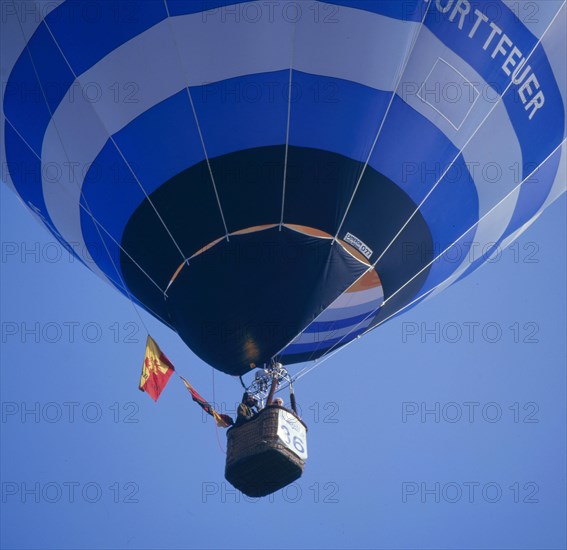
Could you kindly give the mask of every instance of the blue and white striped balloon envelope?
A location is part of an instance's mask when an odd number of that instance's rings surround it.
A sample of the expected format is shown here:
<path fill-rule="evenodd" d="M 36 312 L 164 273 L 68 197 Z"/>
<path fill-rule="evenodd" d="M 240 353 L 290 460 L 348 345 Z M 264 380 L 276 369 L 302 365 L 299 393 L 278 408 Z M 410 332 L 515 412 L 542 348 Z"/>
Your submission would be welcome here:
<path fill-rule="evenodd" d="M 217 369 L 236 376 L 275 358 L 288 364 L 317 359 L 465 277 L 523 232 L 565 189 L 566 6 L 564 1 L 511 2 L 462 0 L 241 2 L 234 0 L 66 1 L 2 2 L 2 178 L 57 238 L 71 250 L 88 250 L 87 267 L 176 331 L 199 356 Z"/>

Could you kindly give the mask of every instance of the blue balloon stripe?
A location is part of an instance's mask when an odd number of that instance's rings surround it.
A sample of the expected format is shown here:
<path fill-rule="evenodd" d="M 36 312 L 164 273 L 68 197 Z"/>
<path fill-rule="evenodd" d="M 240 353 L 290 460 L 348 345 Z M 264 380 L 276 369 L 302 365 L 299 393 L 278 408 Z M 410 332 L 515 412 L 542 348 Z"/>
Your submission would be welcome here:
<path fill-rule="evenodd" d="M 286 357 L 308 353 L 314 353 L 313 359 L 317 358 L 331 350 L 332 347 L 340 343 L 341 346 L 355 339 L 359 335 L 363 333 L 366 329 L 366 327 L 361 327 L 346 336 L 339 337 L 312 343 L 304 344 L 291 344 L 285 348 L 281 355 Z"/>
<path fill-rule="evenodd" d="M 355 327 L 359 323 L 367 319 L 372 313 L 378 309 L 381 302 L 380 300 L 374 307 L 369 308 L 367 303 L 366 312 L 360 315 L 354 316 L 349 318 L 326 321 L 313 322 L 305 329 L 304 333 L 313 333 L 326 332 L 340 329 L 351 326 Z M 328 309 L 325 313 L 326 316 L 332 317 L 334 309 Z"/>
<path fill-rule="evenodd" d="M 86 176 L 82 191 L 81 203 L 85 208 L 81 210 L 81 228 L 84 241 L 91 256 L 102 271 L 110 276 L 116 276 L 115 264 L 120 270 L 120 247 L 115 243 L 120 243 L 123 229 L 127 223 L 132 213 L 146 197 L 113 143 L 109 140 L 90 168 Z M 109 255 L 101 246 L 99 231 L 104 235 Z M 91 217 L 94 217 L 104 230 L 96 227 Z M 108 238 L 106 234 L 112 235 L 112 239 Z M 110 258 L 109 253 L 114 261 L 114 265 Z"/>
<path fill-rule="evenodd" d="M 87 250 L 90 257 L 109 279 L 123 294 L 127 294 L 120 281 L 124 279 L 120 263 L 120 249 L 104 230 L 96 226 L 91 216 L 83 212 L 81 224 Z"/>
<path fill-rule="evenodd" d="M 108 141 L 88 172 L 82 190 L 81 204 L 88 205 L 92 214 L 96 219 L 115 240 L 120 241 L 121 231 L 132 213 L 145 198 L 145 194 L 136 181 L 132 173 L 111 141 Z M 90 220 L 91 218 L 86 211 L 82 210 L 82 220 Z M 88 241 L 89 234 L 83 233 L 84 238 Z M 92 239 L 96 242 L 98 238 Z"/>
<path fill-rule="evenodd" d="M 261 146 L 285 144 L 286 136 L 287 110 L 287 93 L 289 85 L 289 70 L 247 75 L 201 86 L 191 87 L 191 94 L 209 157 L 214 158 L 231 152 Z M 188 105 L 187 95 L 184 90 L 185 101 Z M 191 125 L 196 126 L 192 116 Z"/>
<path fill-rule="evenodd" d="M 380 91 L 360 84 L 340 79 L 310 74 L 298 71 L 293 71 L 293 87 L 290 121 L 290 144 L 305 147 L 317 147 L 325 150 L 339 153 L 357 161 L 366 162 L 379 127 L 380 121 L 385 114 L 391 97 L 391 92 Z"/>
<path fill-rule="evenodd" d="M 44 24 L 41 24 L 16 63 L 7 83 L 4 98 L 4 107 L 6 115 L 10 121 L 38 155 L 41 155 L 43 138 L 51 117 L 50 112 L 54 112 L 74 80 L 70 71 L 61 54 Z"/>
<path fill-rule="evenodd" d="M 122 153 L 128 161 L 134 173 L 148 195 L 155 191 L 163 183 L 189 166 L 196 164 L 205 158 L 204 152 L 186 90 L 184 89 L 145 112 L 113 136 L 114 140 Z M 131 186 L 138 195 L 139 186 L 129 169 L 129 178 L 133 185 L 120 190 L 127 194 Z"/>

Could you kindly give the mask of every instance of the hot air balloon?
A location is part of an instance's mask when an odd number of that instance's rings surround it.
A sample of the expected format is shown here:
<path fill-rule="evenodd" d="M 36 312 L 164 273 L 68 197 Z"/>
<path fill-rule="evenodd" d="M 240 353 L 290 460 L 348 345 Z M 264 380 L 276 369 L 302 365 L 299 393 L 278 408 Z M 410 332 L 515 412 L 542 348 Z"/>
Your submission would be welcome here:
<path fill-rule="evenodd" d="M 264 2 L 225 0 L 143 2 L 47 1 L 3 3 L 2 62 L 2 155 L 6 182 L 49 230 L 92 271 L 178 333 L 198 357 L 224 373 L 240 377 L 257 366 L 315 361 L 464 278 L 523 232 L 565 189 L 565 27 L 565 1 L 518 2 L 461 0 Z M 285 379 L 279 366 L 269 372 Z"/>

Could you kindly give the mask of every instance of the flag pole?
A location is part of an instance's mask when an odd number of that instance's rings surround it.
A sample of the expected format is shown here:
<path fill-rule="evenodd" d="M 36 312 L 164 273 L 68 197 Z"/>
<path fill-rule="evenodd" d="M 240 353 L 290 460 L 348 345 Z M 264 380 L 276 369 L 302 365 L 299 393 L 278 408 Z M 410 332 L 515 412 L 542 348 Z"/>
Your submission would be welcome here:
<path fill-rule="evenodd" d="M 278 380 L 275 376 L 272 380 L 272 382 L 269 393 L 267 399 L 266 404 L 269 405 L 272 403 L 273 397 L 278 385 Z"/>

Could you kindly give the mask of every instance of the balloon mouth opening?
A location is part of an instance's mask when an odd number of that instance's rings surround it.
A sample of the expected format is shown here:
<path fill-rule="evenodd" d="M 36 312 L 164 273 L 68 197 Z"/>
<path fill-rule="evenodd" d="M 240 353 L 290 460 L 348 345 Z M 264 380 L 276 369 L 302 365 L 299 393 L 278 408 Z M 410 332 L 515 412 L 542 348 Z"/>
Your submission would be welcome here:
<path fill-rule="evenodd" d="M 276 228 L 280 229 L 284 228 L 306 235 L 317 238 L 333 240 L 333 236 L 327 232 L 316 228 L 298 224 L 283 224 L 268 224 L 253 226 L 242 229 L 232 232 L 225 236 L 217 238 L 212 241 L 198 250 L 180 264 L 169 281 L 165 291 L 165 295 L 167 300 L 167 292 L 175 281 L 185 266 L 189 266 L 192 260 L 204 253 L 208 252 L 220 243 L 226 240 L 229 241 L 231 237 L 250 234 Z M 379 284 L 381 283 L 377 272 L 375 268 L 364 255 L 352 245 L 342 239 L 336 239 L 336 241 L 346 252 L 365 265 L 372 268 L 369 274 L 373 273 Z"/>

